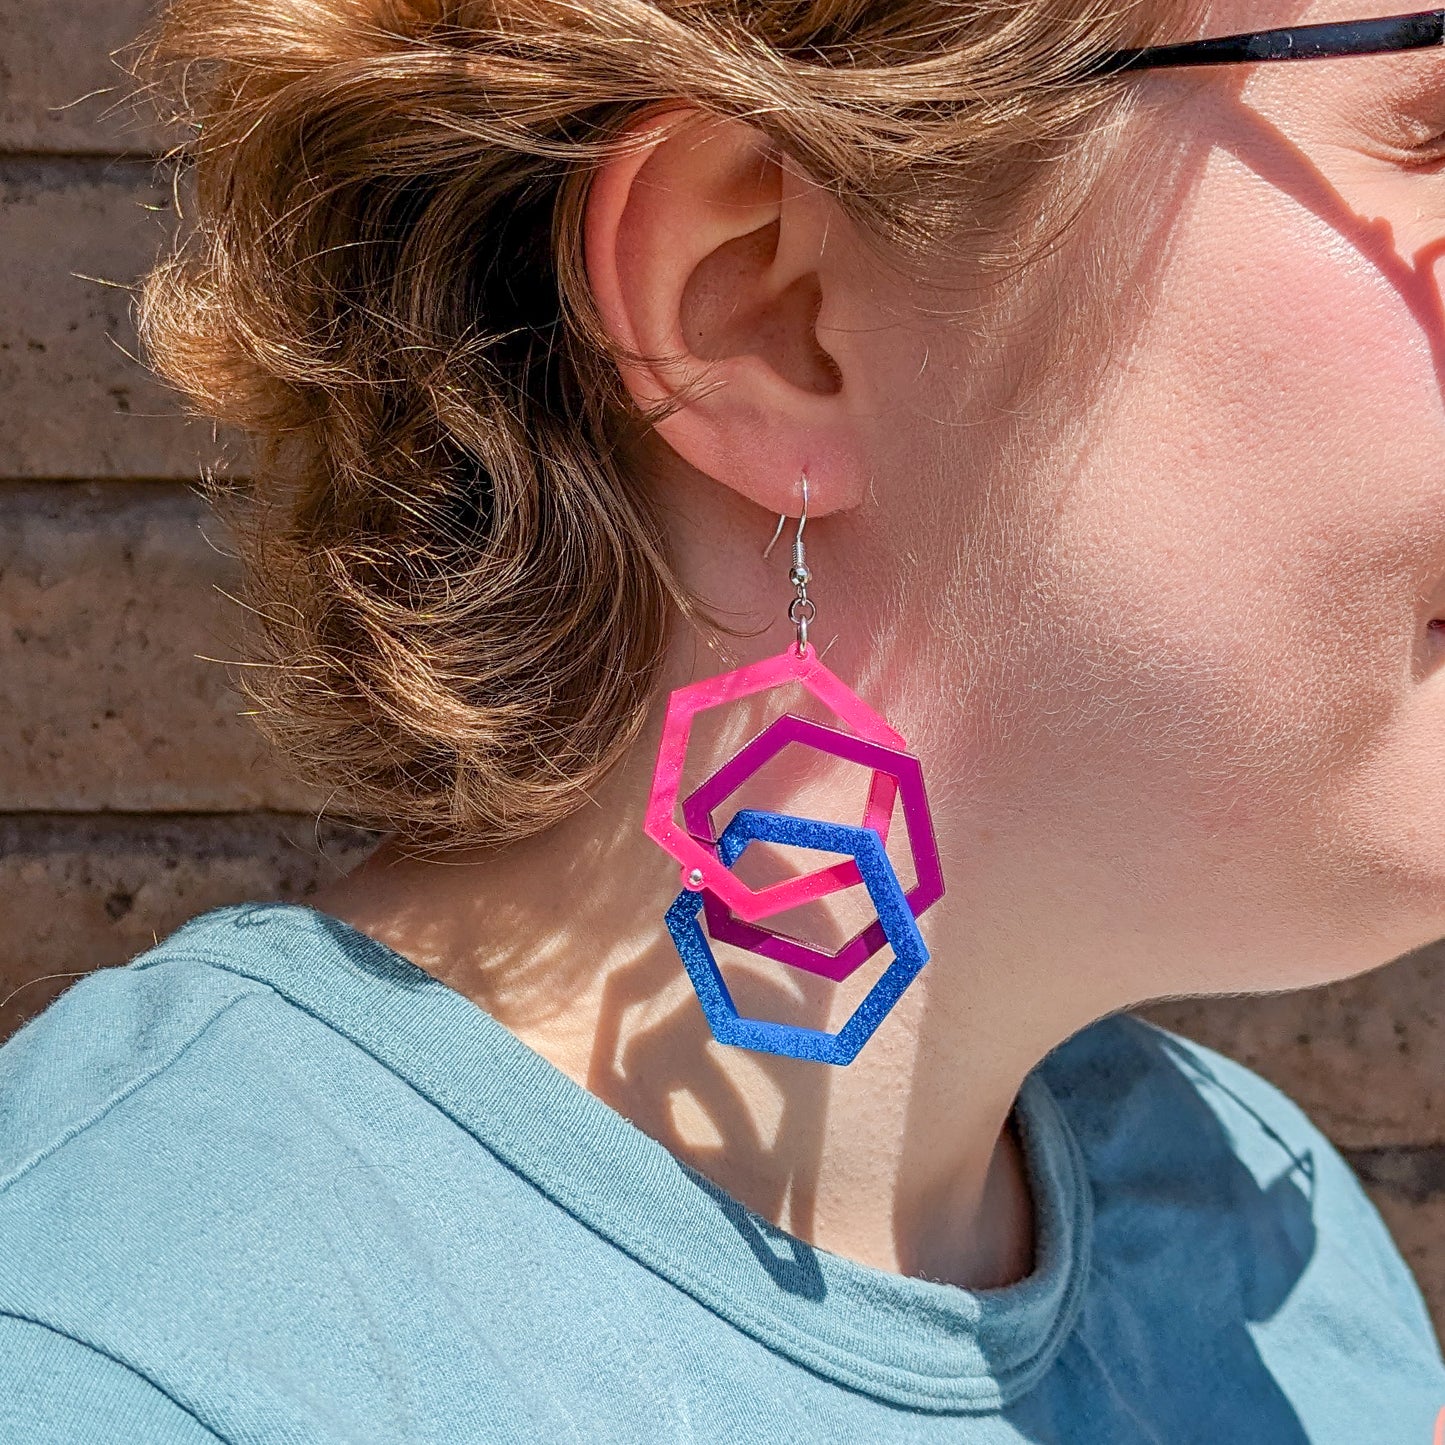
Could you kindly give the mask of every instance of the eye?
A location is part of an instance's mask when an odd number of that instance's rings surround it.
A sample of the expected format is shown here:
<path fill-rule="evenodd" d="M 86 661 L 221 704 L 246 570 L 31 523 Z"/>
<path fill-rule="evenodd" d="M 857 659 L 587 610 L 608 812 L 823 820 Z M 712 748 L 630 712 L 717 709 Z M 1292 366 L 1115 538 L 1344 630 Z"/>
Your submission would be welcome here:
<path fill-rule="evenodd" d="M 1389 108 L 1389 137 L 1404 148 L 1413 151 L 1424 149 L 1438 144 L 1445 136 L 1445 117 L 1432 95 L 1410 96 L 1409 103 L 1397 103 Z"/>
<path fill-rule="evenodd" d="M 1340 96 L 1341 117 L 1345 124 L 1354 126 L 1367 145 L 1382 158 L 1412 169 L 1432 168 L 1445 158 L 1445 69 L 1437 55 L 1391 58 L 1423 62 L 1392 67 L 1384 84 L 1378 70 L 1367 77 L 1370 84 L 1346 87 Z"/>
<path fill-rule="evenodd" d="M 1425 139 L 1404 148 L 1399 160 L 1401 166 L 1409 171 L 1433 172 L 1445 165 L 1445 128 L 1434 132 Z"/>

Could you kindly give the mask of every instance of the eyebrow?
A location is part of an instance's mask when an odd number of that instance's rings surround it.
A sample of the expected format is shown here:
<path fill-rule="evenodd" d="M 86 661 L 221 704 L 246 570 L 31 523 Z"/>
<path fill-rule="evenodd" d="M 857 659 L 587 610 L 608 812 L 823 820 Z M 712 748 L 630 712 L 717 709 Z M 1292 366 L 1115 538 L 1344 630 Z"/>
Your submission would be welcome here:
<path fill-rule="evenodd" d="M 1270 29 L 1178 43 L 1117 50 L 1103 55 L 1088 65 L 1086 73 L 1089 77 L 1155 68 L 1271 61 L 1293 61 L 1396 52 L 1445 45 L 1445 8 L 1400 15 Z"/>

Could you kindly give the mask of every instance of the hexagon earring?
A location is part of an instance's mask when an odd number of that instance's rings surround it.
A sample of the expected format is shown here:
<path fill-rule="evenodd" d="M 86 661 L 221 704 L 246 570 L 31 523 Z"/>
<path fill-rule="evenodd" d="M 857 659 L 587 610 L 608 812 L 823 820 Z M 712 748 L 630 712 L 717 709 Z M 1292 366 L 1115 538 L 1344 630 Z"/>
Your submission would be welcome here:
<path fill-rule="evenodd" d="M 928 959 L 915 919 L 943 894 L 942 873 L 920 766 L 897 731 L 824 666 L 807 637 L 816 616 L 804 546 L 809 481 L 802 477 L 802 511 L 793 543 L 789 578 L 795 593 L 786 611 L 797 641 L 782 654 L 676 690 L 669 699 L 643 830 L 679 863 L 684 890 L 668 911 L 668 926 L 717 1040 L 760 1051 L 838 1064 L 850 1062 Z M 697 916 L 704 908 L 713 938 L 838 981 L 887 945 L 896 958 L 838 1037 L 779 1023 L 738 1018 Z M 860 826 L 833 825 L 748 808 L 719 831 L 713 819 L 724 802 L 769 760 L 789 745 L 801 745 L 870 768 L 872 776 Z M 852 730 L 845 732 L 788 713 L 776 719 L 686 797 L 678 822 L 679 795 L 693 719 L 700 713 L 796 681 Z M 840 949 L 830 952 L 764 926 L 764 919 L 862 882 L 880 916 Z M 744 837 L 844 853 L 844 861 L 754 890 L 733 871 L 744 848 Z M 900 788 L 917 881 L 906 893 L 885 853 L 890 822 Z M 786 513 L 763 555 L 767 556 L 780 537 Z"/>

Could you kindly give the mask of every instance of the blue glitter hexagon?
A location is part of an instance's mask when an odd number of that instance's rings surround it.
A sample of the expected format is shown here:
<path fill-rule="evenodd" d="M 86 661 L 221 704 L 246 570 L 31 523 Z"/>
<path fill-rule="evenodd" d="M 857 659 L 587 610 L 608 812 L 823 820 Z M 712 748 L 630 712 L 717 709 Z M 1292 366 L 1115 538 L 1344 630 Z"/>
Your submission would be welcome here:
<path fill-rule="evenodd" d="M 720 860 L 731 869 L 752 841 L 765 841 L 853 856 L 895 957 L 838 1034 L 740 1016 L 697 917 L 703 905 L 703 892 L 684 890 L 667 909 L 666 924 L 695 989 L 713 1035 L 720 1042 L 757 1051 L 840 1065 L 850 1064 L 930 957 L 879 834 L 872 829 L 817 821 L 745 808 L 735 815 L 717 843 Z"/>

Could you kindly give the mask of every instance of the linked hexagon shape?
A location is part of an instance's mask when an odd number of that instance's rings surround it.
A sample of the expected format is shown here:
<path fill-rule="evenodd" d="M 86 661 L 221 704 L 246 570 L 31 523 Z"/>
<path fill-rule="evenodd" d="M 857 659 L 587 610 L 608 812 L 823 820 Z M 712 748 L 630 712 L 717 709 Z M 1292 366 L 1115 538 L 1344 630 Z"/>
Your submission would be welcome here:
<path fill-rule="evenodd" d="M 793 742 L 854 761 L 859 761 L 846 745 L 859 740 L 853 735 L 795 715 L 787 714 L 777 718 L 699 786 L 682 803 L 683 822 L 690 836 L 715 852 L 718 834 L 712 817 L 722 802 Z M 886 843 L 897 789 L 896 773 L 890 769 L 874 769 L 862 825 L 874 829 Z M 855 861 L 846 860 L 808 876 L 819 882 L 817 896 L 862 882 Z M 713 927 L 713 912 L 709 910 L 709 927 L 715 937 L 722 937 Z M 719 917 L 728 917 L 727 909 L 718 904 Z M 890 756 L 907 757 L 892 751 Z"/>

